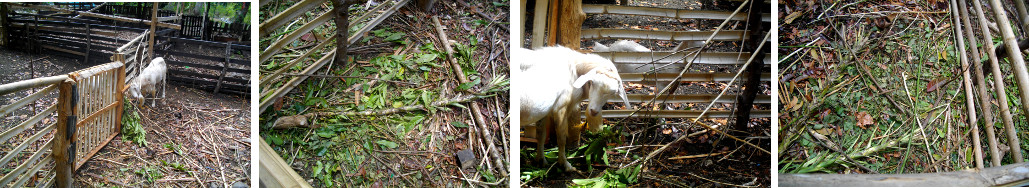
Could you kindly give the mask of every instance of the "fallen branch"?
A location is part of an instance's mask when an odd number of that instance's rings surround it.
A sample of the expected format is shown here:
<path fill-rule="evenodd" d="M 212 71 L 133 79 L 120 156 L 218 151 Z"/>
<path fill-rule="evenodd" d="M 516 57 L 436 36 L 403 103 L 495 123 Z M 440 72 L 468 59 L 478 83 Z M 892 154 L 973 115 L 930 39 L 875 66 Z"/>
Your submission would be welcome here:
<path fill-rule="evenodd" d="M 381 110 L 370 110 L 355 112 L 313 112 L 305 114 L 282 117 L 276 120 L 272 127 L 275 129 L 281 129 L 297 127 L 318 128 L 318 125 L 308 125 L 309 118 L 316 116 L 377 116 L 393 114 L 418 110 L 426 110 L 427 106 L 423 104 L 413 105 L 396 108 L 393 108 Z M 477 99 L 489 96 L 465 95 L 449 99 L 430 103 L 429 107 L 441 107 L 458 103 L 468 102 Z"/>
<path fill-rule="evenodd" d="M 446 34 L 443 29 L 442 25 L 437 16 L 433 16 L 432 19 L 440 40 L 447 54 L 447 59 L 450 63 L 453 70 L 460 83 L 469 83 L 470 81 L 466 77 L 459 63 L 454 56 L 454 51 L 451 47 Z M 493 146 L 493 137 L 486 125 L 486 122 L 478 103 L 474 102 L 470 106 L 473 112 L 472 114 L 478 127 L 475 127 L 483 134 L 479 134 L 485 142 Z M 498 152 L 495 147 L 486 147 L 491 156 L 501 177 L 507 177 L 507 169 L 503 163 L 506 158 Z"/>

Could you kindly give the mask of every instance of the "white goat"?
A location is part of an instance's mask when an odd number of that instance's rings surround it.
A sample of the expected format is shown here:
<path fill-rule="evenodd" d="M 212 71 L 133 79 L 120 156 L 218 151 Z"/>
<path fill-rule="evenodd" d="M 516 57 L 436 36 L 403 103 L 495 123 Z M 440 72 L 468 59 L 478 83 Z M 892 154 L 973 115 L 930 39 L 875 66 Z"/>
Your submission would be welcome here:
<path fill-rule="evenodd" d="M 163 99 L 165 93 L 167 68 L 165 60 L 161 57 L 157 57 L 151 61 L 151 63 L 144 69 L 130 82 L 127 94 L 137 100 L 143 101 L 139 104 L 144 104 L 145 100 L 144 93 L 148 93 L 152 96 L 156 98 L 157 84 L 162 84 L 161 93 Z M 151 106 L 155 106 L 156 101 L 154 99 Z"/>
<path fill-rule="evenodd" d="M 650 52 L 651 50 L 633 41 L 627 40 L 619 40 L 609 45 L 611 46 L 606 46 L 598 42 L 594 42 L 594 52 Z"/>
<path fill-rule="evenodd" d="M 570 136 L 577 136 L 578 131 L 569 131 L 571 125 L 579 122 L 579 104 L 584 97 L 589 97 L 591 101 L 588 106 L 587 121 L 587 127 L 594 132 L 599 130 L 601 121 L 600 111 L 602 107 L 611 96 L 618 95 L 628 103 L 620 78 L 614 65 L 608 60 L 593 54 L 585 54 L 563 47 L 547 47 L 538 50 L 516 49 L 513 53 L 521 58 L 512 62 L 520 68 L 515 73 L 519 78 L 512 81 L 512 87 L 516 88 L 521 101 L 520 110 L 520 125 L 524 126 L 542 120 L 543 129 L 538 129 L 534 131 L 538 141 L 537 158 L 545 163 L 542 152 L 547 135 L 547 130 L 553 128 L 557 134 L 557 143 L 559 150 L 559 161 L 567 171 L 578 171 L 567 162 L 565 147 Z"/>

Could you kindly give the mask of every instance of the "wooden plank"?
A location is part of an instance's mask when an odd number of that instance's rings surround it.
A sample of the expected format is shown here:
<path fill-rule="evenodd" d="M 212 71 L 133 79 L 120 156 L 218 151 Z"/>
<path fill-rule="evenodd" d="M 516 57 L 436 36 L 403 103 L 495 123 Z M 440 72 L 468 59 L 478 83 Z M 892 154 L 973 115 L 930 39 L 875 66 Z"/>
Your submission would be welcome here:
<path fill-rule="evenodd" d="M 656 61 L 661 65 L 673 62 L 679 62 L 686 53 L 679 53 L 671 56 L 672 52 L 597 52 L 593 53 L 608 59 L 617 64 L 638 64 L 636 66 Z M 696 64 L 711 64 L 734 65 L 741 65 L 745 63 L 750 54 L 749 52 L 742 53 L 732 52 L 704 52 L 693 62 Z M 766 54 L 766 58 L 763 59 L 765 65 L 773 63 L 770 54 Z M 692 56 L 685 60 L 693 60 Z M 668 58 L 660 59 L 660 58 L 668 56 Z"/>
<path fill-rule="evenodd" d="M 293 188 L 297 187 L 302 188 L 307 188 L 312 187 L 306 181 L 305 179 L 300 176 L 282 159 L 280 155 L 276 152 L 265 142 L 263 138 L 259 138 L 259 155 L 262 156 L 259 160 L 259 174 L 261 178 L 259 180 L 261 187 L 276 188 Z"/>
<path fill-rule="evenodd" d="M 667 103 L 710 103 L 718 96 L 715 94 L 686 94 L 684 95 L 662 95 L 654 102 L 658 103 L 662 102 Z M 644 102 L 648 102 L 655 97 L 654 95 L 634 94 L 629 94 L 627 97 L 629 101 L 635 103 Z M 730 95 L 724 95 L 715 102 L 720 103 L 734 103 L 736 99 L 737 95 Z M 771 104 L 771 97 L 768 95 L 758 95 L 754 103 Z M 606 102 L 619 103 L 624 102 L 619 98 L 611 98 Z M 588 99 L 583 101 L 589 101 Z"/>
<path fill-rule="evenodd" d="M 79 160 L 74 166 L 74 167 L 73 171 L 77 171 L 78 169 L 92 158 L 97 153 L 113 140 L 117 136 L 120 131 L 120 121 L 118 121 L 117 124 L 115 131 L 111 134 L 107 134 L 110 135 L 100 143 L 99 144 L 84 155 L 84 158 Z M 120 116 L 119 118 L 115 118 L 120 120 Z"/>
<path fill-rule="evenodd" d="M 206 55 L 193 54 L 182 52 L 167 50 L 157 50 L 157 54 L 164 54 L 165 56 L 170 55 L 175 55 L 175 56 L 191 58 L 206 60 L 217 62 L 223 62 L 225 59 L 225 57 L 208 56 Z M 234 59 L 230 59 L 230 63 L 241 65 L 249 66 L 250 65 L 248 60 Z"/>
<path fill-rule="evenodd" d="M 178 61 L 174 61 L 166 60 L 166 62 L 170 65 L 182 66 L 184 67 L 197 68 L 213 70 L 217 70 L 221 69 L 220 67 L 216 66 L 199 64 L 184 62 Z M 251 71 L 247 70 L 234 68 L 228 68 L 227 71 L 232 72 L 249 75 Z"/>
<path fill-rule="evenodd" d="M 667 8 L 649 7 L 614 5 L 583 4 L 582 8 L 585 13 L 590 14 L 606 14 L 627 15 L 650 16 L 671 18 L 684 19 L 699 19 L 722 20 L 728 19 L 732 12 L 722 11 L 700 10 L 691 10 Z M 739 13 L 730 19 L 734 21 L 745 21 L 747 17 L 747 13 Z M 762 14 L 762 22 L 770 22 L 771 18 L 770 14 Z"/>
<path fill-rule="evenodd" d="M 199 79 L 173 76 L 169 76 L 169 81 L 175 83 L 192 86 L 202 90 L 213 89 L 216 82 Z M 240 85 L 229 83 L 223 83 L 223 87 L 219 92 L 226 93 L 230 93 L 244 95 L 250 96 L 248 91 L 249 86 Z"/>
<path fill-rule="evenodd" d="M 631 29 L 582 29 L 581 35 L 583 39 L 628 39 L 651 40 L 682 41 L 704 41 L 712 35 L 715 31 L 669 31 L 653 30 Z M 746 30 L 724 30 L 717 33 L 711 41 L 736 41 L 749 40 Z"/>
<path fill-rule="evenodd" d="M 701 114 L 702 110 L 663 110 L 653 111 L 641 110 L 631 117 L 640 118 L 697 118 Z M 603 110 L 602 114 L 604 118 L 624 118 L 636 110 Z M 728 118 L 733 116 L 732 111 L 712 111 L 707 112 L 704 116 L 704 118 Z M 771 111 L 767 110 L 753 110 L 751 116 L 753 118 L 767 118 L 771 117 Z M 585 119 L 585 111 L 581 112 L 581 116 Z"/>
<path fill-rule="evenodd" d="M 93 113 L 83 119 L 80 119 L 78 123 L 75 125 L 78 127 L 83 127 L 102 115 L 106 114 L 109 111 L 113 110 L 118 107 L 116 103 L 112 103 Z"/>
<path fill-rule="evenodd" d="M 184 83 L 201 86 L 205 88 L 212 88 L 217 83 L 214 81 L 202 79 L 190 77 L 185 77 L 174 75 L 169 76 L 169 80 L 177 82 Z M 228 88 L 237 90 L 244 91 L 250 86 L 241 84 L 233 83 L 223 83 L 223 85 L 228 85 L 233 87 L 228 87 Z"/>
<path fill-rule="evenodd" d="M 209 79 L 213 80 L 217 80 L 219 78 L 215 75 L 201 74 L 202 73 L 183 71 L 181 70 L 169 69 L 169 75 L 176 75 L 184 77 L 192 77 Z M 243 79 L 236 78 L 230 77 L 228 77 L 224 80 L 228 82 L 243 83 L 248 83 L 248 81 Z"/>
<path fill-rule="evenodd" d="M 173 37 L 167 37 L 167 40 L 174 41 L 172 42 L 177 42 L 193 44 L 204 45 L 212 47 L 221 48 L 227 45 L 228 43 L 221 42 L 207 41 L 193 39 Z M 251 48 L 249 45 L 235 44 L 231 44 L 232 48 L 235 50 L 242 50 L 247 51 Z"/>
<path fill-rule="evenodd" d="M 678 73 L 657 73 L 648 75 L 644 73 L 621 73 L 620 76 L 623 82 L 643 82 L 640 84 L 649 84 L 645 82 L 652 82 L 656 81 L 663 82 L 673 81 L 678 75 Z M 685 73 L 679 81 L 686 82 L 724 82 L 729 81 L 734 77 L 735 73 Z M 762 81 L 770 81 L 771 79 L 769 73 L 762 73 Z M 739 78 L 738 81 L 747 80 L 744 78 Z"/>
<path fill-rule="evenodd" d="M 1029 163 L 1017 163 L 1002 166 L 986 168 L 979 170 L 963 170 L 950 172 L 895 174 L 780 174 L 778 178 L 781 187 L 845 187 L 849 186 L 870 187 L 986 187 L 1000 186 L 1004 187 L 1025 185 L 1025 177 L 1029 176 Z"/>
<path fill-rule="evenodd" d="M 317 7 L 326 2 L 326 0 L 303 0 L 292 5 L 292 6 L 259 24 L 259 29 L 260 37 L 266 36 L 272 33 L 276 29 L 289 22 L 295 21 L 295 18 L 308 13 L 312 9 Z"/>
<path fill-rule="evenodd" d="M 32 9 L 43 10 L 60 11 L 58 12 L 74 13 L 85 16 L 112 20 L 126 22 L 136 22 L 141 23 L 145 25 L 150 25 L 152 22 L 149 20 L 131 18 L 101 14 L 89 12 L 71 10 L 65 9 L 55 8 L 47 6 L 35 5 L 29 5 L 17 3 L 11 3 L 12 6 L 20 7 L 24 7 Z M 157 26 L 170 28 L 177 29 L 181 29 L 181 25 L 157 22 Z"/>
<path fill-rule="evenodd" d="M 68 27 L 52 26 L 43 25 L 40 25 L 36 26 L 32 26 L 38 28 L 39 30 L 56 31 L 61 31 L 80 32 L 85 32 L 85 30 L 84 29 L 80 29 Z M 116 37 L 118 35 L 116 32 L 104 31 L 93 31 L 97 34 L 104 36 L 112 37 Z M 12 23 L 13 26 L 20 26 L 24 24 L 22 23 L 16 24 Z"/>

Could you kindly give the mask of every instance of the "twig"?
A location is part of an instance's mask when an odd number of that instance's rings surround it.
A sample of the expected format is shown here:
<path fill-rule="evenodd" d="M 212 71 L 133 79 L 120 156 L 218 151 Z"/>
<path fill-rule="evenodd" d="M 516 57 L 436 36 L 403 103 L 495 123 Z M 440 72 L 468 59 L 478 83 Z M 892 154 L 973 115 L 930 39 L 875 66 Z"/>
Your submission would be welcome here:
<path fill-rule="evenodd" d="M 687 173 L 687 174 L 695 177 L 701 179 L 715 183 L 719 184 L 732 186 L 739 187 L 746 187 L 750 188 L 757 187 L 759 186 L 750 186 L 738 185 L 722 182 L 710 179 L 705 178 L 694 174 L 692 173 Z"/>
<path fill-rule="evenodd" d="M 326 75 L 305 74 L 284 74 L 282 75 L 291 76 L 307 76 L 311 77 L 332 78 L 349 78 L 360 79 L 371 80 L 382 81 L 401 84 L 412 85 L 417 85 L 417 84 L 409 82 L 400 81 L 388 80 L 367 77 L 349 76 Z"/>
<path fill-rule="evenodd" d="M 454 51 L 451 47 L 449 41 L 437 16 L 433 16 L 432 19 L 437 32 L 440 37 L 440 43 L 442 43 L 454 72 L 460 83 L 469 83 L 470 81 L 466 78 L 460 65 L 454 55 Z M 477 102 L 472 102 L 470 106 L 473 112 L 472 114 L 478 127 L 477 128 L 483 133 L 478 135 L 480 135 L 482 140 L 491 145 L 494 145 L 493 138 L 486 124 L 485 118 L 483 117 L 482 112 Z M 492 157 L 498 171 L 502 177 L 507 177 L 507 169 L 503 162 L 505 158 L 498 153 L 497 149 L 493 147 L 489 147 L 488 150 Z"/>
<path fill-rule="evenodd" d="M 725 87 L 721 92 L 707 107 L 698 117 L 694 119 L 692 123 L 700 125 L 710 130 L 755 148 L 766 153 L 771 154 L 769 151 L 756 145 L 721 131 L 699 121 L 712 107 L 715 101 L 722 97 L 729 87 Z M 622 167 L 630 166 L 640 161 L 647 161 L 666 150 L 670 147 L 686 140 L 687 137 L 683 136 L 668 144 L 648 154 L 645 158 L 639 159 Z M 730 83 L 734 82 L 745 69 L 745 67 L 754 61 L 761 61 L 754 59 L 757 54 L 755 52 L 736 74 Z M 768 33 L 762 41 L 767 41 L 771 33 Z M 686 69 L 684 69 L 677 78 L 676 80 L 681 78 Z M 758 47 L 759 50 L 761 48 L 767 43 L 763 42 Z M 650 101 L 652 102 L 656 99 L 656 97 Z M 633 114 L 639 111 L 637 109 Z M 668 90 L 667 86 L 664 90 Z M 760 71 L 758 70 L 750 70 L 753 71 Z"/>
<path fill-rule="evenodd" d="M 924 131 L 925 127 L 924 126 L 921 122 L 921 118 L 918 116 L 914 116 L 914 118 L 919 127 L 919 131 L 922 135 L 923 139 L 922 139 L 924 143 L 928 153 L 933 153 L 931 149 L 930 145 L 928 142 L 928 138 Z M 906 80 L 907 80 L 907 74 L 902 72 L 902 80 L 905 92 L 907 94 L 909 101 L 912 106 L 916 105 L 915 104 L 908 88 Z M 929 155 L 930 159 L 931 160 L 935 161 L 936 160 L 934 156 L 933 155 Z M 940 171 L 940 170 L 937 166 L 935 169 L 936 171 Z"/>
<path fill-rule="evenodd" d="M 693 155 L 683 156 L 671 157 L 667 159 L 669 160 L 688 159 L 713 156 L 722 155 L 729 153 L 729 151 L 725 151 L 727 152 L 712 153 L 704 154 Z"/>
<path fill-rule="evenodd" d="M 154 181 L 157 182 L 164 182 L 181 181 L 196 181 L 196 179 L 194 178 L 178 178 L 176 179 L 161 179 Z"/>

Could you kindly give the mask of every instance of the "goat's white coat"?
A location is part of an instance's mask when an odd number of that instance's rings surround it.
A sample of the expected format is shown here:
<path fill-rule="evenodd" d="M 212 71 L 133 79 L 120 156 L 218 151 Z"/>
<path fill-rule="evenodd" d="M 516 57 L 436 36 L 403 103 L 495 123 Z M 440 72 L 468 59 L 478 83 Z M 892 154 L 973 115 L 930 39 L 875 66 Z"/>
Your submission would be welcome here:
<path fill-rule="evenodd" d="M 648 48 L 633 41 L 627 40 L 619 40 L 607 46 L 597 42 L 594 42 L 594 52 L 648 52 L 652 51 Z"/>
<path fill-rule="evenodd" d="M 619 96 L 628 103 L 621 81 L 616 68 L 609 60 L 594 54 L 585 54 L 563 47 L 546 47 L 533 51 L 519 48 L 512 53 L 524 57 L 512 62 L 518 67 L 518 79 L 513 80 L 512 86 L 520 99 L 520 124 L 524 126 L 544 119 L 549 116 L 558 131 L 557 140 L 559 148 L 559 163 L 562 163 L 566 170 L 576 170 L 566 160 L 565 149 L 567 134 L 579 134 L 568 132 L 570 122 L 578 122 L 579 116 L 579 110 L 578 105 L 584 97 L 589 97 L 591 102 L 588 106 L 587 121 L 587 127 L 594 132 L 599 130 L 601 121 L 600 111 L 602 107 L 610 97 Z M 542 157 L 542 146 L 546 136 L 546 128 L 537 130 L 538 148 L 537 153 Z"/>
<path fill-rule="evenodd" d="M 143 93 L 149 93 L 156 98 L 157 86 L 159 84 L 166 88 L 166 82 L 167 66 L 165 60 L 161 57 L 157 57 L 152 60 L 150 64 L 139 73 L 140 74 L 130 81 L 129 88 L 127 91 L 128 95 L 138 100 L 145 100 Z M 162 98 L 164 97 L 164 89 L 161 90 Z M 152 106 L 155 106 L 156 101 L 152 101 Z"/>

